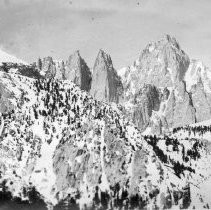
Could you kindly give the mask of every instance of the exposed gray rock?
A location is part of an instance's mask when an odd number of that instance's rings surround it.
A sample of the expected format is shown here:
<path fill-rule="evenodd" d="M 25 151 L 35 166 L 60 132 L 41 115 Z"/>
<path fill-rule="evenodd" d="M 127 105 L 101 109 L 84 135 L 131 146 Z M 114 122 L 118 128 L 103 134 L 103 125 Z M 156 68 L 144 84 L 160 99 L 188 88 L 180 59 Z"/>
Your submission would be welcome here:
<path fill-rule="evenodd" d="M 138 60 L 133 67 L 133 72 L 132 70 L 129 76 L 133 81 L 135 88 L 137 89 L 145 83 L 154 85 L 158 87 L 171 87 L 178 82 L 182 81 L 188 68 L 190 62 L 188 57 L 180 47 L 176 39 L 166 34 L 161 40 L 148 44 L 146 48 L 142 52 Z"/>
<path fill-rule="evenodd" d="M 93 70 L 93 75 L 91 88 L 90 92 L 92 96 L 98 100 L 103 101 L 110 102 L 114 102 L 118 103 L 120 101 L 120 97 L 122 94 L 123 89 L 121 81 L 116 71 L 113 66 L 112 62 L 111 57 L 102 50 L 100 50 L 96 59 Z"/>
<path fill-rule="evenodd" d="M 68 80 L 72 81 L 79 86 L 83 90 L 89 91 L 91 87 L 91 80 L 92 80 L 91 76 L 91 72 L 89 68 L 84 60 L 80 55 L 79 51 L 77 51 L 72 55 L 70 56 L 68 60 L 66 65 L 65 70 L 64 78 Z"/>
<path fill-rule="evenodd" d="M 161 100 L 164 101 L 165 101 L 169 98 L 170 92 L 168 89 L 169 88 L 164 88 L 164 89 L 161 96 Z"/>
<path fill-rule="evenodd" d="M 146 125 L 151 127 L 151 131 L 158 134 L 173 127 L 181 126 L 196 122 L 202 121 L 210 118 L 210 104 L 209 102 L 211 98 L 210 89 L 209 71 L 200 61 L 192 61 L 189 67 L 190 61 L 188 57 L 180 47 L 176 39 L 166 34 L 161 40 L 148 44 L 146 48 L 143 50 L 138 60 L 130 67 L 121 69 L 119 73 L 123 81 L 125 106 L 127 107 L 129 101 L 132 105 L 129 110 L 129 113 L 133 113 L 132 118 L 133 122 L 141 129 L 146 128 Z M 160 105 L 155 109 L 151 106 L 148 107 L 150 115 L 146 115 L 146 110 L 143 106 L 132 100 L 134 97 L 145 84 L 150 84 L 156 86 L 160 93 L 158 100 Z M 194 85 L 199 78 L 201 78 L 201 85 L 197 84 L 194 87 L 191 93 L 190 88 Z M 154 97 L 152 92 L 150 92 L 147 99 L 151 93 L 151 98 Z M 142 97 L 142 104 L 146 103 Z"/>
<path fill-rule="evenodd" d="M 37 66 L 39 68 L 40 72 L 40 74 L 46 78 L 54 78 L 56 73 L 56 68 L 52 57 L 49 56 L 42 59 L 43 60 L 38 59 Z"/>
<path fill-rule="evenodd" d="M 40 73 L 44 78 L 48 78 L 48 79 L 52 78 L 62 80 L 60 79 L 64 79 L 64 76 L 65 66 L 63 61 L 54 61 L 52 57 L 49 56 L 42 59 L 39 58 L 36 64 L 36 68 L 38 69 Z"/>
<path fill-rule="evenodd" d="M 149 175 L 147 171 L 148 164 L 155 164 L 155 168 L 159 171 L 159 179 L 162 180 L 162 166 L 155 156 L 149 156 L 148 151 L 141 147 L 135 151 L 127 143 L 127 142 L 117 136 L 112 130 L 109 124 L 105 128 L 104 133 L 102 137 L 102 130 L 95 127 L 96 131 L 92 137 L 87 139 L 88 146 L 78 147 L 74 138 L 69 139 L 66 143 L 61 143 L 57 146 L 53 160 L 53 165 L 56 178 L 56 187 L 58 192 L 63 192 L 63 196 L 68 195 L 68 190 L 77 191 L 83 196 L 91 197 L 89 198 L 94 200 L 93 194 L 99 194 L 99 200 L 103 200 L 101 192 L 107 196 L 107 202 L 113 206 L 115 201 L 118 196 L 119 191 L 126 192 L 125 196 L 129 198 L 140 194 L 141 187 L 142 187 L 152 194 L 156 189 L 157 193 L 153 196 L 157 196 L 159 192 L 157 186 L 153 186 L 148 182 L 145 181 Z M 147 193 L 143 189 L 142 200 L 149 200 Z M 91 124 L 81 129 L 87 131 L 93 129 Z M 86 195 L 83 195 L 82 186 L 86 193 Z M 144 203 L 140 202 L 139 205 L 145 205 Z M 104 140 L 105 145 L 102 146 Z M 87 132 L 86 133 L 87 137 L 89 136 Z M 74 194 L 71 195 L 73 198 Z"/>
<path fill-rule="evenodd" d="M 64 61 L 59 61 L 61 62 L 53 62 L 55 63 L 56 71 L 54 78 L 60 80 L 66 79 L 65 78 L 65 74 L 64 76 L 65 72 L 65 66 Z"/>
<path fill-rule="evenodd" d="M 144 130 L 147 126 L 149 126 L 151 116 L 153 111 L 158 111 L 160 106 L 160 97 L 159 90 L 154 86 L 147 84 L 149 85 L 145 85 L 138 91 L 136 93 L 133 97 L 130 98 L 130 103 L 133 105 L 131 109 L 126 109 L 125 112 L 126 116 L 128 116 L 140 130 Z"/>
<path fill-rule="evenodd" d="M 199 122 L 206 120 L 211 119 L 211 96 L 210 94 L 205 92 L 204 89 L 204 87 L 201 80 L 200 78 L 196 85 L 193 86 L 191 90 L 192 96 L 193 105 L 196 111 L 196 121 Z"/>
<path fill-rule="evenodd" d="M 12 90 L 9 90 L 6 84 L 5 84 L 1 81 L 0 82 L 0 113 L 5 113 L 10 111 L 15 108 L 14 107 L 14 106 L 10 100 L 14 98 L 14 92 L 13 94 Z M 10 79 L 10 76 L 8 74 L 4 73 L 4 77 L 1 78 L 1 80 L 8 79 Z"/>
<path fill-rule="evenodd" d="M 195 110 L 193 106 L 192 101 L 190 97 L 185 88 L 185 84 L 184 82 L 180 82 L 178 85 L 171 93 L 168 100 L 165 112 L 165 117 L 169 128 L 182 126 L 184 125 L 191 124 L 196 122 L 195 117 Z"/>

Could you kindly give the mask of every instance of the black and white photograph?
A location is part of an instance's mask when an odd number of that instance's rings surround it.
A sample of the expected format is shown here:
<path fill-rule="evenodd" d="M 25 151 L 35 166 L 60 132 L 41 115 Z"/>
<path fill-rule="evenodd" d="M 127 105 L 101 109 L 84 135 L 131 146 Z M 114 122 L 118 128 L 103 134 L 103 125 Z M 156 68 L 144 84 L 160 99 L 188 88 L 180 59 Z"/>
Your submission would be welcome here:
<path fill-rule="evenodd" d="M 211 208 L 211 0 L 0 0 L 0 210 L 136 210 L 191 209 L 199 210 Z"/>

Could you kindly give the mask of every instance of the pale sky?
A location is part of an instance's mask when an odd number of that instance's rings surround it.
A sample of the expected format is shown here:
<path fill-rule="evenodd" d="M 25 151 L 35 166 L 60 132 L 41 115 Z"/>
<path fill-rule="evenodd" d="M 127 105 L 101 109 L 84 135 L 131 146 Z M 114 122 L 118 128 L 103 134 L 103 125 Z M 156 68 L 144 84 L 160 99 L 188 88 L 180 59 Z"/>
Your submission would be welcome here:
<path fill-rule="evenodd" d="M 175 37 L 179 42 L 183 50 L 193 59 L 201 59 L 207 66 L 211 67 L 211 0 L 0 0 L 0 48 L 28 62 L 36 61 L 38 57 L 52 56 L 55 59 L 65 59 L 76 50 L 80 50 L 82 56 L 90 67 L 92 68 L 99 49 L 103 49 L 110 54 L 114 64 L 114 67 L 118 68 L 132 64 L 138 57 L 140 53 L 150 41 L 158 40 L 164 34 L 169 34 Z"/>

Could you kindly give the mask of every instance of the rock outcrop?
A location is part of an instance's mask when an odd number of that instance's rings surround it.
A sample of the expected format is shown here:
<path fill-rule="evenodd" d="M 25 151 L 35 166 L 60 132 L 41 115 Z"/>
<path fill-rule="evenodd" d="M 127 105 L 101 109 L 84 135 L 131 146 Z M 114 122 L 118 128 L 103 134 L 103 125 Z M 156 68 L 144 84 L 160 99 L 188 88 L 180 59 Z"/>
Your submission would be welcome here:
<path fill-rule="evenodd" d="M 131 97 L 129 102 L 130 104 L 129 106 L 125 106 L 124 114 L 131 120 L 132 120 L 137 127 L 141 130 L 145 130 L 148 125 L 149 127 L 150 121 L 150 119 L 153 111 L 158 111 L 161 103 L 159 90 L 155 87 L 155 86 L 147 84 L 149 85 L 144 85 L 140 90 L 135 93 L 133 97 Z"/>
<path fill-rule="evenodd" d="M 182 126 L 194 123 L 196 122 L 195 115 L 195 109 L 193 106 L 191 98 L 185 88 L 185 84 L 184 82 L 180 82 L 177 87 L 173 90 L 172 91 L 170 95 L 166 105 L 165 113 L 164 115 L 169 128 Z"/>
<path fill-rule="evenodd" d="M 7 88 L 2 81 L 3 80 L 5 79 L 6 81 L 6 78 L 10 79 L 10 76 L 5 74 L 5 78 L 1 78 L 0 83 L 0 112 L 1 114 L 6 113 L 12 110 L 13 108 L 14 110 L 14 106 L 11 101 L 13 98 L 14 100 L 14 92 L 13 94 L 12 90 L 7 89 Z"/>
<path fill-rule="evenodd" d="M 36 64 L 35 63 L 36 67 L 40 73 L 43 77 L 43 78 L 50 79 L 57 79 L 62 80 L 64 79 L 65 67 L 64 61 L 59 61 L 53 60 L 53 58 L 49 56 L 42 59 L 39 58 Z"/>
<path fill-rule="evenodd" d="M 202 121 L 211 119 L 211 96 L 210 94 L 205 92 L 203 84 L 200 78 L 196 85 L 193 86 L 191 90 L 192 99 L 193 105 L 196 111 L 196 122 L 200 122 Z"/>
<path fill-rule="evenodd" d="M 92 80 L 91 76 L 91 72 L 89 68 L 84 60 L 80 55 L 79 51 L 77 51 L 72 55 L 70 56 L 66 64 L 65 69 L 64 78 L 73 82 L 81 88 L 82 90 L 89 91 L 91 87 L 91 80 Z"/>
<path fill-rule="evenodd" d="M 42 59 L 38 59 L 37 66 L 39 70 L 41 75 L 46 78 L 51 79 L 49 78 L 54 78 L 56 74 L 56 67 L 52 57 L 49 56 L 44 58 L 41 60 Z"/>
<path fill-rule="evenodd" d="M 109 102 L 114 102 L 118 103 L 122 94 L 123 89 L 121 81 L 116 71 L 113 66 L 112 62 L 111 57 L 102 50 L 100 50 L 97 57 L 94 65 L 93 72 L 92 83 L 90 92 L 93 97 L 97 99 L 97 100 Z"/>
<path fill-rule="evenodd" d="M 210 94 L 211 92 L 211 70 L 202 63 L 201 61 L 197 60 L 191 60 L 189 67 L 184 79 L 186 83 L 186 88 L 188 92 L 192 92 L 191 91 L 192 86 L 196 85 L 200 80 L 203 85 L 204 89 L 205 92 Z"/>
<path fill-rule="evenodd" d="M 64 61 L 54 61 L 55 66 L 56 70 L 54 77 L 56 79 L 61 80 L 65 79 L 65 65 Z"/>

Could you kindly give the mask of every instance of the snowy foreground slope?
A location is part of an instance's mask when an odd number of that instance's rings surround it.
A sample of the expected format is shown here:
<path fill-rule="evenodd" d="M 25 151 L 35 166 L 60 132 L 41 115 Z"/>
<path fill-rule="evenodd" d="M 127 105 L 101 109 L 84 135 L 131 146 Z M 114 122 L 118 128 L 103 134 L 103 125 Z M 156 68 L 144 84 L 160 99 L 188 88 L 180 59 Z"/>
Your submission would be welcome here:
<path fill-rule="evenodd" d="M 141 209 L 145 207 L 154 208 L 207 208 L 211 207 L 210 191 L 211 187 L 210 177 L 211 173 L 211 167 L 210 142 L 193 138 L 182 138 L 178 140 L 176 134 L 171 134 L 167 137 L 143 136 L 131 123 L 127 121 L 116 107 L 95 100 L 72 83 L 68 81 L 48 80 L 37 80 L 15 74 L 0 72 L 0 82 L 1 96 L 0 101 L 1 121 L 0 132 L 1 136 L 0 147 L 0 174 L 1 192 L 10 193 L 13 198 L 21 198 L 21 200 L 30 200 L 30 190 L 35 189 L 39 197 L 44 200 L 50 210 L 64 202 L 69 206 L 82 209 L 86 208 L 95 209 Z"/>

